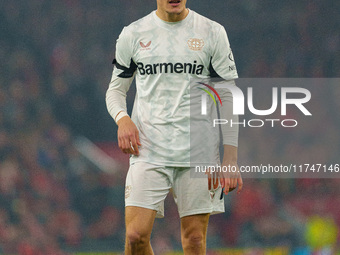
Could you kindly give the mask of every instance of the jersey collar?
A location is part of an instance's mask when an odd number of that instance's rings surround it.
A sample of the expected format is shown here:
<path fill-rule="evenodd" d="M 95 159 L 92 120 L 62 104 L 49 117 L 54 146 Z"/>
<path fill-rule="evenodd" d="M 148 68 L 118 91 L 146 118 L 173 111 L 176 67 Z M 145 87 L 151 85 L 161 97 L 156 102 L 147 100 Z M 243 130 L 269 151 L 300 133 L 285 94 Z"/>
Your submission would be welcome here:
<path fill-rule="evenodd" d="M 173 29 L 179 27 L 180 27 L 186 24 L 191 20 L 193 13 L 193 11 L 188 8 L 189 12 L 187 16 L 183 20 L 176 22 L 168 22 L 161 19 L 157 16 L 156 11 L 153 11 L 152 14 L 153 18 L 157 25 L 158 25 L 166 29 Z"/>

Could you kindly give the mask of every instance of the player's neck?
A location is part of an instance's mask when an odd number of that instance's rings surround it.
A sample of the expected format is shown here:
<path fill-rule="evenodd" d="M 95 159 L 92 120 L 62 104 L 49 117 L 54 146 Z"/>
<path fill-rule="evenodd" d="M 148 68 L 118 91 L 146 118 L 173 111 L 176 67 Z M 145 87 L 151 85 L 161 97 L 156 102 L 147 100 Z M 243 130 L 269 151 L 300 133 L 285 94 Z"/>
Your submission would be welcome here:
<path fill-rule="evenodd" d="M 156 14 L 158 17 L 164 21 L 169 22 L 177 22 L 185 19 L 187 16 L 189 12 L 189 9 L 185 8 L 182 12 L 178 13 L 169 13 L 165 11 L 158 9 L 157 8 Z"/>

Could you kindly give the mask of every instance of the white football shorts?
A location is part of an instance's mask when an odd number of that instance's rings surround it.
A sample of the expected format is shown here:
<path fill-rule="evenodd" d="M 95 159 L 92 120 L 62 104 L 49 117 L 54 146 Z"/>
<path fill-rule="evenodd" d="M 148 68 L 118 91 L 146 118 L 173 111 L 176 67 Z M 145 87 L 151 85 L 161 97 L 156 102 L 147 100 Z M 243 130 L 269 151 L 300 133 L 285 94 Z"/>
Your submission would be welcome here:
<path fill-rule="evenodd" d="M 126 178 L 125 195 L 125 206 L 134 206 L 157 210 L 156 218 L 160 218 L 164 217 L 164 201 L 168 193 L 172 189 L 173 196 L 178 208 L 179 216 L 182 217 L 192 215 L 209 213 L 211 214 L 224 213 L 224 198 L 221 196 L 222 190 L 220 185 L 212 190 L 208 190 L 208 177 L 204 178 L 192 177 L 190 174 L 190 168 L 182 167 L 173 167 L 159 166 L 144 162 L 136 162 L 131 164 Z"/>

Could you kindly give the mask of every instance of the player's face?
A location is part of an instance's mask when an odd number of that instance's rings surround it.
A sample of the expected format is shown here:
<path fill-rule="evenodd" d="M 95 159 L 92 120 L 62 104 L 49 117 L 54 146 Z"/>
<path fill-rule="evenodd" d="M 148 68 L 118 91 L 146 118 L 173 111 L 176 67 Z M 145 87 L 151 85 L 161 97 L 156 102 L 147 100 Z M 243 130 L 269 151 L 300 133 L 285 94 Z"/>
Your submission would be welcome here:
<path fill-rule="evenodd" d="M 187 16 L 188 12 L 186 8 L 186 4 L 187 0 L 157 0 L 157 15 L 162 19 L 169 22 L 174 22 L 182 20 Z"/>

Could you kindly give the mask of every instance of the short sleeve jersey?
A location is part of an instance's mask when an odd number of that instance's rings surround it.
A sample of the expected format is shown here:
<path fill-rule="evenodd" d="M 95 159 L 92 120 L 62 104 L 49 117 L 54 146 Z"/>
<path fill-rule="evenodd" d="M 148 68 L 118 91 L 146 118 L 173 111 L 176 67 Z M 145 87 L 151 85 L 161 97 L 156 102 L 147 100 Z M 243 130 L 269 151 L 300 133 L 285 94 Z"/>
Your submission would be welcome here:
<path fill-rule="evenodd" d="M 177 22 L 165 22 L 158 17 L 155 11 L 124 28 L 117 40 L 115 66 L 113 75 L 124 78 L 136 76 L 136 95 L 132 115 L 132 119 L 139 130 L 141 144 L 139 156 L 132 156 L 130 163 L 141 161 L 169 166 L 190 166 L 190 93 L 189 85 L 191 79 L 204 79 L 214 76 L 218 76 L 226 80 L 235 80 L 238 76 L 228 38 L 224 27 L 217 23 L 190 10 L 185 20 Z"/>

